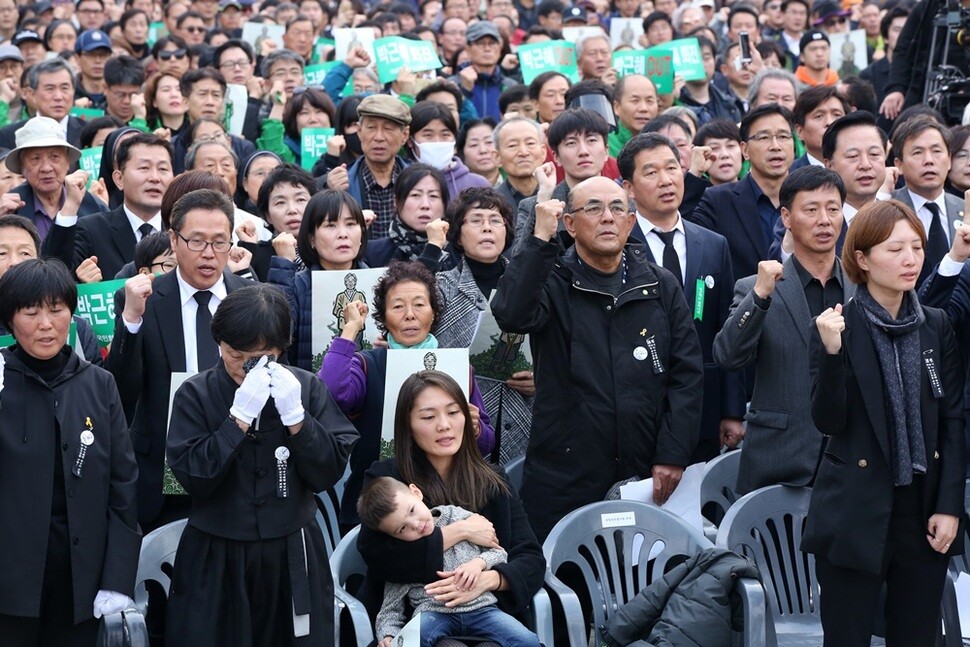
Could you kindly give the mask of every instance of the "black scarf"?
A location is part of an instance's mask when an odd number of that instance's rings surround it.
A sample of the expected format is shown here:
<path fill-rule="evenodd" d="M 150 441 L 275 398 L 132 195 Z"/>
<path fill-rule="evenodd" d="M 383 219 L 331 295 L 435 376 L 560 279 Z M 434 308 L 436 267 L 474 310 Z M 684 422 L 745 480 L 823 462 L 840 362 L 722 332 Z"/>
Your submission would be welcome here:
<path fill-rule="evenodd" d="M 404 260 L 415 261 L 420 257 L 428 241 L 426 234 L 421 234 L 402 222 L 399 217 L 391 220 L 388 235 L 397 251 L 397 257 Z M 439 263 L 444 264 L 449 255 L 447 251 L 442 251 Z"/>
<path fill-rule="evenodd" d="M 866 284 L 857 287 L 855 298 L 865 316 L 881 369 L 887 406 L 887 419 L 891 450 L 891 468 L 895 487 L 912 484 L 913 472 L 925 474 L 927 462 L 921 418 L 920 342 L 919 329 L 926 319 L 914 291 L 905 292 L 897 319 L 893 318 L 869 293 Z"/>

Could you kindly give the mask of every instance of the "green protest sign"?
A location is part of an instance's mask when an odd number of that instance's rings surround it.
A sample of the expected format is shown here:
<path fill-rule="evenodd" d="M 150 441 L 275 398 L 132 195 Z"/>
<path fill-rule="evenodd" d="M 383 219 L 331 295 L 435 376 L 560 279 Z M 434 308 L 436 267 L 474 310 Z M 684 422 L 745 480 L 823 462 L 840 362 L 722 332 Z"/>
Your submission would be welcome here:
<path fill-rule="evenodd" d="M 687 38 L 672 41 L 647 49 L 646 52 L 663 53 L 671 54 L 674 73 L 681 76 L 686 81 L 695 81 L 706 80 L 707 76 L 704 67 L 702 54 L 696 38 Z"/>
<path fill-rule="evenodd" d="M 311 170 L 316 162 L 322 156 L 326 153 L 328 139 L 335 134 L 334 128 L 304 128 L 301 132 L 301 166 L 306 170 Z"/>
<path fill-rule="evenodd" d="M 79 161 L 79 168 L 89 173 L 87 188 L 90 189 L 92 183 L 99 178 L 100 169 L 103 147 L 97 147 L 89 148 L 81 150 L 81 157 Z"/>
<path fill-rule="evenodd" d="M 545 72 L 552 71 L 558 72 L 568 77 L 574 82 L 579 82 L 579 77 L 574 44 L 566 41 L 549 41 L 520 46 L 517 52 L 523 77 L 524 84 L 528 85 L 537 76 Z"/>
<path fill-rule="evenodd" d="M 319 37 L 314 46 L 314 51 L 313 60 L 320 61 L 324 61 L 324 51 L 327 47 L 331 48 L 335 47 L 335 41 L 331 38 Z"/>
<path fill-rule="evenodd" d="M 88 108 L 74 107 L 70 109 L 70 115 L 82 120 L 88 120 L 103 117 L 105 113 L 104 109 L 92 108 Z"/>
<path fill-rule="evenodd" d="M 430 42 L 423 40 L 412 40 L 394 36 L 375 40 L 374 46 L 378 76 L 382 84 L 392 82 L 396 79 L 401 68 L 407 67 L 413 72 L 429 71 L 441 68 L 442 64 L 434 47 Z"/>
<path fill-rule="evenodd" d="M 324 65 L 311 65 L 304 68 L 305 83 L 307 87 L 314 86 L 322 86 L 325 77 L 327 73 L 327 67 Z"/>
<path fill-rule="evenodd" d="M 627 50 L 613 53 L 612 65 L 619 77 L 635 74 L 644 75 L 651 79 L 657 88 L 658 94 L 671 94 L 673 90 L 673 82 L 674 70 L 672 64 L 672 54 L 668 52 L 652 52 L 653 48 L 646 50 Z"/>
<path fill-rule="evenodd" d="M 124 286 L 125 278 L 95 283 L 78 284 L 78 300 L 76 314 L 90 323 L 101 347 L 106 347 L 113 339 L 115 319 L 114 304 L 114 296 L 116 291 Z"/>
<path fill-rule="evenodd" d="M 161 38 L 168 35 L 168 30 L 164 22 L 152 22 L 149 26 L 149 30 L 147 44 L 151 46 Z"/>

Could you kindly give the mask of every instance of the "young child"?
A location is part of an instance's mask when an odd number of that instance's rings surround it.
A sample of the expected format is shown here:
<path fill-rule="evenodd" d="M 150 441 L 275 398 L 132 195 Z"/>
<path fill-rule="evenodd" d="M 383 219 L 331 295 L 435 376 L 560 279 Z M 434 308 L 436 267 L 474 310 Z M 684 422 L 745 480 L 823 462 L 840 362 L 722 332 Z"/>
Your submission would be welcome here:
<path fill-rule="evenodd" d="M 380 647 L 389 647 L 406 622 L 405 612 L 405 597 L 416 614 L 421 611 L 421 646 L 433 646 L 441 637 L 472 636 L 493 641 L 505 647 L 539 647 L 538 638 L 515 618 L 498 609 L 496 596 L 488 591 L 465 603 L 451 608 L 427 595 L 423 584 L 404 584 L 386 583 L 382 607 L 375 622 Z M 422 491 L 415 484 L 407 485 L 391 477 L 379 477 L 365 486 L 358 501 L 358 513 L 363 525 L 404 541 L 414 541 L 432 534 L 436 527 L 442 527 L 469 517 L 472 513 L 460 507 L 445 505 L 429 510 L 424 503 Z M 444 551 L 443 571 L 452 571 L 460 587 L 466 590 L 474 587 L 482 571 L 506 561 L 506 553 L 502 548 L 487 549 L 464 540 Z"/>

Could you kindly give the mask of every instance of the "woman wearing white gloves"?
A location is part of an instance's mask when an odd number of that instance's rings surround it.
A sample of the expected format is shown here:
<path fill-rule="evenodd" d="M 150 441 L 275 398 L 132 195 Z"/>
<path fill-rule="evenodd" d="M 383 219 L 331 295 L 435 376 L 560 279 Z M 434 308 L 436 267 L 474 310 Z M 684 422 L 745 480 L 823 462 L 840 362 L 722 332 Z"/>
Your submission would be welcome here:
<path fill-rule="evenodd" d="M 120 612 L 131 603 L 141 541 L 137 525 L 135 480 L 137 469 L 120 398 L 112 375 L 75 354 L 68 340 L 77 299 L 75 280 L 61 262 L 32 259 L 10 268 L 0 279 L 0 324 L 12 333 L 16 344 L 0 353 L 0 513 L 0 644 L 17 647 L 94 645 L 101 615 Z"/>
<path fill-rule="evenodd" d="M 315 494 L 338 482 L 358 435 L 319 380 L 309 372 L 276 363 L 290 344 L 291 320 L 289 305 L 279 289 L 263 284 L 235 290 L 222 301 L 212 320 L 212 331 L 223 357 L 216 366 L 187 380 L 175 395 L 168 437 L 167 458 L 174 474 L 192 498 L 192 511 L 178 548 L 167 613 L 166 644 L 182 647 L 200 646 L 321 645 L 333 641 L 332 585 L 324 539 L 315 520 Z"/>

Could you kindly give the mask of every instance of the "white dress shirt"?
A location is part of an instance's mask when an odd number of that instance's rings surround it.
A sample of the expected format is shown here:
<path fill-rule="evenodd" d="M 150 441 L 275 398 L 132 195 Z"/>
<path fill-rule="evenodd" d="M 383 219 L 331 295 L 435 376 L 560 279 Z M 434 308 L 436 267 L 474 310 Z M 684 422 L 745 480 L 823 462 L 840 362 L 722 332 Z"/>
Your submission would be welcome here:
<path fill-rule="evenodd" d="M 659 228 L 637 211 L 637 221 L 646 239 L 649 248 L 657 264 L 662 266 L 665 244 L 655 230 Z M 673 241 L 674 250 L 677 254 L 681 270 L 681 284 L 686 284 L 687 251 L 686 244 L 686 234 L 682 219 L 678 213 L 677 222 L 670 231 L 679 232 L 679 235 L 675 235 Z"/>
<path fill-rule="evenodd" d="M 939 216 L 948 244 L 953 240 L 949 228 L 945 198 L 945 192 L 941 190 L 940 194 L 932 201 L 916 194 L 907 188 L 911 200 L 913 204 L 915 213 L 923 225 L 925 234 L 929 236 L 931 222 L 933 215 L 925 206 L 928 202 L 933 202 L 938 206 L 939 212 Z"/>
<path fill-rule="evenodd" d="M 162 229 L 162 221 L 160 211 L 153 216 L 150 220 L 146 221 L 142 219 L 129 210 L 128 206 L 123 204 L 123 210 L 128 220 L 134 234 L 136 242 L 140 242 L 143 236 L 139 230 L 140 227 L 146 223 L 150 225 L 159 233 Z"/>

